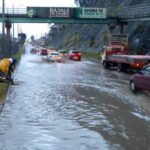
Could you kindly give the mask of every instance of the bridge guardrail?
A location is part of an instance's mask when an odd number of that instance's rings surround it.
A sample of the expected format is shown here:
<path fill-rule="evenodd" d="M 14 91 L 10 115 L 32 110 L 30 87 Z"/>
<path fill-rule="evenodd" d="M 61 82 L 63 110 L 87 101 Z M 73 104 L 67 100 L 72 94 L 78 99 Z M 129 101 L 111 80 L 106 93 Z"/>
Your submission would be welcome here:
<path fill-rule="evenodd" d="M 17 15 L 22 14 L 26 14 L 26 8 L 5 8 L 5 14 L 13 14 L 11 15 L 15 14 L 19 14 Z M 2 13 L 2 8 L 0 8 L 0 13 Z"/>

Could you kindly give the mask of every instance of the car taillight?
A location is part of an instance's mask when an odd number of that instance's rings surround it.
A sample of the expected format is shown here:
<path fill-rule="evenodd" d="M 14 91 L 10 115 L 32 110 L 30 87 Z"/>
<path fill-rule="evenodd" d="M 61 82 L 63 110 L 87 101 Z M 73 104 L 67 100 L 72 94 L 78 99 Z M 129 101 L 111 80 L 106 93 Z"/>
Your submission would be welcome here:
<path fill-rule="evenodd" d="M 132 66 L 138 68 L 142 68 L 143 67 L 143 63 L 133 63 Z"/>
<path fill-rule="evenodd" d="M 136 66 L 139 67 L 141 65 L 138 63 L 136 63 Z"/>

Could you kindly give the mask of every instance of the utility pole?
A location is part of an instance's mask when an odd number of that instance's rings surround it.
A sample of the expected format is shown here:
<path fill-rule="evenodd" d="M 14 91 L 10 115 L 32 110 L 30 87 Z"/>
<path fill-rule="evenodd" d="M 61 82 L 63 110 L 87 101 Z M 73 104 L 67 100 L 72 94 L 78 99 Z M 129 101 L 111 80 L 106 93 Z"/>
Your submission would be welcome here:
<path fill-rule="evenodd" d="M 4 58 L 5 50 L 5 2 L 6 1 L 2 0 L 2 54 Z"/>
<path fill-rule="evenodd" d="M 14 26 L 14 19 L 13 22 L 13 40 L 14 38 L 14 29 L 15 31 Z M 13 8 L 13 17 L 14 15 L 14 5 L 12 6 Z"/>

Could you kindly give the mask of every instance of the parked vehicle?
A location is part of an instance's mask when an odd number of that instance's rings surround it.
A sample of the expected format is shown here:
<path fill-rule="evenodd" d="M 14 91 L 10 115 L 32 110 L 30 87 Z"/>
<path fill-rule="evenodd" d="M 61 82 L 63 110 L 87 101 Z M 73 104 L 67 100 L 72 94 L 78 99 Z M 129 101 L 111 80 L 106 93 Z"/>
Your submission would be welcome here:
<path fill-rule="evenodd" d="M 112 67 L 116 67 L 118 72 L 122 72 L 120 71 L 126 72 L 128 69 L 133 70 L 139 70 L 144 66 L 150 62 L 150 56 L 142 55 L 129 55 L 128 53 L 128 49 L 126 47 L 119 45 L 110 45 L 112 46 L 108 46 L 104 47 L 103 52 L 101 55 L 101 60 L 103 65 L 105 69 L 108 69 Z"/>
<path fill-rule="evenodd" d="M 60 62 L 62 61 L 62 58 L 59 52 L 55 51 L 54 52 L 50 52 L 46 57 L 45 60 L 49 62 L 53 61 Z"/>
<path fill-rule="evenodd" d="M 81 52 L 77 50 L 71 50 L 68 52 L 69 58 L 70 59 L 75 60 L 79 60 L 80 62 L 81 58 Z"/>
<path fill-rule="evenodd" d="M 139 71 L 130 78 L 130 89 L 135 93 L 139 90 L 146 90 L 150 91 L 150 64 L 149 64 L 145 66 Z"/>

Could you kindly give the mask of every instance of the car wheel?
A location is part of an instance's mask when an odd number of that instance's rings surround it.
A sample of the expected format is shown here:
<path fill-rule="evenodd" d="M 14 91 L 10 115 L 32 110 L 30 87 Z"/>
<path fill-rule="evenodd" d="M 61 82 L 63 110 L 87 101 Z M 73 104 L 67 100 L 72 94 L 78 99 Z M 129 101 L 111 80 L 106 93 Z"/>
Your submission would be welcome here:
<path fill-rule="evenodd" d="M 109 69 L 109 63 L 108 63 L 105 61 L 103 61 L 104 70 L 105 69 Z"/>
<path fill-rule="evenodd" d="M 133 93 L 136 93 L 137 91 L 137 89 L 134 81 L 132 79 L 130 82 L 130 88 Z"/>

